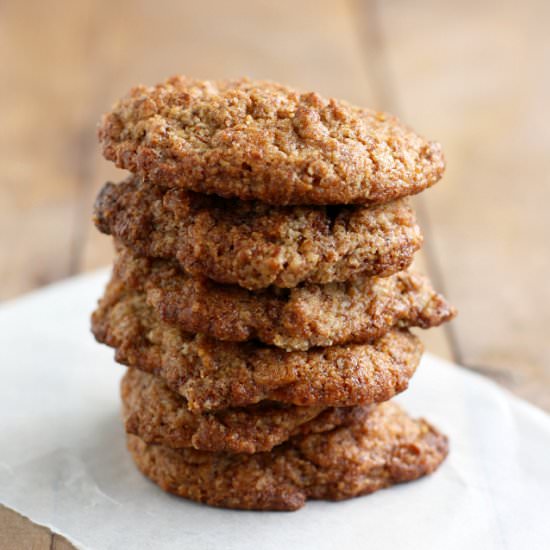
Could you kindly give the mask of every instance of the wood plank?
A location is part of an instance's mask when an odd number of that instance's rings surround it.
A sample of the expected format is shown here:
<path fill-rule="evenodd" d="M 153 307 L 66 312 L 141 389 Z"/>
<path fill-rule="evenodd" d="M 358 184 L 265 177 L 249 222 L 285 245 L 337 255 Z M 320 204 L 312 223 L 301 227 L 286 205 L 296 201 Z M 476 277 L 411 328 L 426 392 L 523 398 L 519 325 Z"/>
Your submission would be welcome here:
<path fill-rule="evenodd" d="M 52 539 L 51 546 L 50 550 L 75 550 L 75 546 L 74 546 L 65 538 L 57 534 L 52 534 Z"/>
<path fill-rule="evenodd" d="M 89 56 L 92 1 L 73 3 L 60 0 L 46 3 L 35 1 L 3 3 L 0 21 L 0 78 L 5 84 L 0 90 L 0 118 L 3 122 L 0 137 L 0 280 L 0 299 L 10 297 L 70 274 L 78 190 L 84 160 L 89 155 L 82 152 L 90 130 L 87 115 L 88 107 L 94 88 L 94 78 L 85 62 Z"/>
<path fill-rule="evenodd" d="M 374 0 L 361 3 L 364 29 L 368 18 L 379 18 L 381 42 L 387 64 L 386 81 L 401 115 L 420 131 L 443 142 L 449 166 L 443 182 L 425 195 L 426 211 L 435 232 L 430 236 L 448 294 L 461 312 L 451 327 L 461 363 L 488 375 L 529 400 L 550 410 L 550 349 L 547 331 L 550 324 L 550 286 L 546 280 L 550 269 L 550 218 L 546 209 L 550 199 L 550 135 L 548 99 L 550 95 L 550 75 L 549 71 L 550 37 L 546 27 L 550 16 L 550 4 L 540 1 L 519 3 L 509 0 L 494 4 L 468 1 L 450 5 L 432 0 L 423 0 L 413 3 Z"/>
<path fill-rule="evenodd" d="M 20 549 L 31 550 L 40 550 L 49 549 L 51 545 L 52 536 L 50 531 L 46 528 L 33 523 L 28 519 L 5 507 L 0 504 L 0 550 L 16 550 Z"/>
<path fill-rule="evenodd" d="M 0 505 L 0 550 L 69 550 L 74 550 L 75 548 L 68 540 L 61 536 L 53 533 L 46 527 L 35 524 L 27 518 L 4 506 Z"/>

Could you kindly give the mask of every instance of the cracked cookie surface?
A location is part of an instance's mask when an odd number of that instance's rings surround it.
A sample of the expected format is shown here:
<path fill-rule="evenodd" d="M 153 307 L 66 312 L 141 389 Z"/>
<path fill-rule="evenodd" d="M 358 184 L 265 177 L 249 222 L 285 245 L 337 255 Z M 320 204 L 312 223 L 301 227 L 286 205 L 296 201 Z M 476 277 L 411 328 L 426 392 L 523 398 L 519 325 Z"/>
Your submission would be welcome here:
<path fill-rule="evenodd" d="M 318 405 L 342 407 L 384 401 L 405 390 L 419 362 L 422 352 L 422 346 L 418 338 L 405 330 L 393 330 L 371 344 L 354 344 L 290 352 L 252 342 L 240 343 L 221 342 L 202 335 L 191 334 L 160 321 L 146 301 L 145 293 L 129 289 L 117 279 L 112 279 L 97 309 L 92 316 L 92 330 L 97 340 L 116 349 L 115 357 L 118 362 L 147 371 L 164 379 L 170 388 L 187 399 L 189 409 L 198 412 L 250 405 L 265 400 L 304 406 Z"/>
<path fill-rule="evenodd" d="M 266 402 L 239 409 L 226 409 L 213 413 L 194 413 L 188 410 L 186 399 L 171 390 L 161 379 L 136 369 L 129 368 L 121 382 L 121 392 L 126 432 L 137 436 L 148 444 L 158 444 L 173 448 L 193 448 L 200 451 L 240 453 L 253 453 L 269 451 L 293 436 L 330 431 L 336 427 L 353 423 L 365 418 L 371 406 L 336 408 L 319 406 L 301 407 L 270 402 Z"/>
<path fill-rule="evenodd" d="M 196 276 L 204 276 L 221 283 L 238 285 L 253 291 L 270 286 L 292 288 L 303 282 L 324 284 L 344 281 L 354 274 L 361 272 L 367 275 L 388 275 L 407 268 L 423 241 L 412 208 L 406 199 L 370 208 L 360 206 L 274 207 L 255 201 L 230 201 L 177 189 L 165 190 L 159 187 L 146 185 L 139 178 L 132 177 L 118 184 L 107 183 L 97 197 L 94 212 L 95 224 L 101 232 L 112 235 L 139 255 L 177 260 L 186 272 Z"/>
<path fill-rule="evenodd" d="M 267 453 L 245 454 L 209 453 L 186 449 L 172 449 L 162 446 L 148 445 L 135 436 L 128 436 L 128 447 L 138 468 L 164 490 L 195 501 L 226 508 L 269 510 L 295 510 L 303 506 L 307 499 L 341 500 L 371 493 L 394 484 L 413 480 L 431 473 L 441 464 L 448 452 L 448 442 L 446 437 L 424 420 L 413 420 L 398 406 L 392 403 L 384 403 L 373 408 L 364 420 L 328 432 L 295 437 Z"/>
<path fill-rule="evenodd" d="M 129 287 L 145 291 L 148 304 L 154 308 L 159 318 L 188 332 L 206 334 L 218 340 L 238 342 L 256 340 L 288 350 L 306 350 L 312 347 L 372 342 L 394 328 L 420 327 L 425 328 L 436 326 L 453 318 L 455 311 L 422 275 L 406 271 L 382 278 L 357 274 L 344 283 L 306 284 L 287 290 L 271 287 L 262 291 L 252 292 L 237 286 L 222 285 L 205 278 L 189 276 L 173 262 L 136 256 L 128 249 L 119 247 L 113 276 Z"/>
<path fill-rule="evenodd" d="M 444 172 L 444 158 L 439 144 L 423 139 L 391 115 L 353 106 L 344 101 L 324 98 L 314 92 L 302 93 L 277 83 L 247 80 L 203 81 L 177 76 L 153 87 L 136 86 L 102 119 L 98 133 L 104 156 L 118 166 L 146 178 L 154 184 L 177 186 L 203 193 L 214 193 L 227 198 L 254 199 L 273 204 L 324 204 L 381 203 L 422 191 L 439 180 Z"/>

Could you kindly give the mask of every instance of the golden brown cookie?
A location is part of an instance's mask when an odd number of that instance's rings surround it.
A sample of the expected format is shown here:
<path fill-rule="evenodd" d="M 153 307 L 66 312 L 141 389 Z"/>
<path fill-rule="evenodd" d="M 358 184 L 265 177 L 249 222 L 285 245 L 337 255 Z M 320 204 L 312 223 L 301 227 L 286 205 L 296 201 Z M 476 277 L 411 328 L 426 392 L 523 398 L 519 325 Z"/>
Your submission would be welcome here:
<path fill-rule="evenodd" d="M 452 318 L 456 312 L 433 288 L 427 278 L 415 273 L 404 271 L 385 278 L 371 277 L 359 273 L 343 283 L 331 283 L 326 285 L 306 284 L 286 291 L 272 287 L 263 291 L 253 292 L 236 286 L 222 285 L 201 277 L 189 276 L 178 267 L 178 263 L 135 256 L 129 249 L 121 248 L 115 263 L 114 274 L 123 283 L 138 290 L 145 290 L 148 302 L 163 321 L 179 326 L 183 331 L 206 334 L 218 340 L 239 342 L 253 339 L 288 350 L 305 350 L 317 346 L 372 342 L 395 327 L 404 328 L 418 326 L 424 328 L 436 326 Z"/>
<path fill-rule="evenodd" d="M 192 500 L 226 508 L 269 510 L 296 510 L 303 506 L 307 499 L 341 500 L 367 494 L 400 482 L 410 481 L 431 473 L 441 464 L 448 452 L 448 439 L 424 420 L 413 420 L 395 404 L 385 403 L 375 407 L 365 420 L 327 432 L 296 437 L 266 453 L 248 454 L 207 453 L 189 449 L 176 450 L 161 446 L 148 445 L 135 436 L 128 436 L 128 447 L 139 469 L 164 490 Z"/>
<path fill-rule="evenodd" d="M 221 283 L 234 284 L 253 290 L 270 286 L 293 287 L 302 282 L 324 283 L 347 280 L 354 273 L 362 272 L 369 275 L 388 275 L 406 268 L 421 245 L 422 239 L 413 211 L 406 199 L 371 208 L 358 206 L 310 207 L 272 207 L 258 202 L 230 201 L 176 189 L 167 190 L 144 184 L 138 178 L 131 178 L 117 185 L 109 183 L 104 186 L 96 201 L 94 218 L 99 230 L 114 237 L 140 255 L 177 260 L 189 274 L 208 277 Z"/>
<path fill-rule="evenodd" d="M 204 451 L 221 451 L 233 453 L 252 453 L 268 451 L 297 434 L 318 433 L 360 421 L 366 416 L 371 405 L 340 408 L 326 408 L 322 406 L 301 407 L 270 402 L 265 402 L 245 408 L 227 409 L 213 413 L 194 413 L 188 410 L 186 399 L 171 390 L 161 379 L 136 369 L 128 369 L 120 384 L 126 431 L 136 435 L 148 444 L 158 444 L 173 448 L 192 448 Z"/>
<path fill-rule="evenodd" d="M 405 389 L 420 360 L 422 349 L 419 339 L 405 331 L 393 330 L 372 344 L 357 344 L 290 352 L 252 342 L 242 343 L 221 342 L 202 335 L 191 334 L 160 321 L 146 301 L 144 293 L 129 289 L 113 278 L 92 318 L 92 330 L 97 340 L 116 349 L 116 360 L 126 365 L 139 368 L 163 378 L 170 387 L 187 399 L 189 409 L 196 413 L 250 405 L 265 400 L 305 406 L 317 405 L 342 407 L 384 401 Z"/>
<path fill-rule="evenodd" d="M 99 136 L 106 158 L 158 185 L 178 186 L 202 193 L 214 193 L 227 198 L 254 199 L 273 204 L 360 204 L 385 202 L 421 191 L 439 180 L 444 170 L 444 160 L 439 144 L 424 140 L 391 115 L 353 106 L 343 101 L 323 98 L 315 93 L 302 93 L 275 83 L 249 80 L 201 81 L 179 76 L 153 87 L 138 86 L 114 106 L 100 123 Z"/>

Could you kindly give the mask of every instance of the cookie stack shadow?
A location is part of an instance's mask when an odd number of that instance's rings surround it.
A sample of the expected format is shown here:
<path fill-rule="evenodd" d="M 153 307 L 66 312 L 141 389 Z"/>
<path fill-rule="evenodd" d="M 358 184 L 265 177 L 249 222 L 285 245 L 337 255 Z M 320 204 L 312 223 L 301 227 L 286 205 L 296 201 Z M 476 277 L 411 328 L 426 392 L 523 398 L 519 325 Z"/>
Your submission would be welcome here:
<path fill-rule="evenodd" d="M 423 345 L 408 329 L 433 327 L 451 319 L 456 313 L 425 277 L 407 269 L 423 241 L 407 196 L 421 191 L 440 179 L 444 166 L 440 146 L 422 139 L 392 117 L 308 93 L 304 95 L 277 84 L 247 81 L 203 82 L 178 76 L 152 88 L 136 87 L 103 118 L 99 133 L 105 157 L 133 173 L 125 182 L 105 185 L 96 200 L 94 219 L 99 231 L 113 236 L 117 253 L 111 279 L 91 320 L 95 339 L 116 349 L 116 360 L 129 367 L 120 385 L 129 449 L 139 469 L 164 489 L 190 499 L 228 508 L 293 510 L 302 506 L 307 498 L 338 500 L 368 493 L 433 472 L 446 456 L 448 439 L 426 421 L 412 419 L 389 399 L 406 389 L 420 360 Z"/>

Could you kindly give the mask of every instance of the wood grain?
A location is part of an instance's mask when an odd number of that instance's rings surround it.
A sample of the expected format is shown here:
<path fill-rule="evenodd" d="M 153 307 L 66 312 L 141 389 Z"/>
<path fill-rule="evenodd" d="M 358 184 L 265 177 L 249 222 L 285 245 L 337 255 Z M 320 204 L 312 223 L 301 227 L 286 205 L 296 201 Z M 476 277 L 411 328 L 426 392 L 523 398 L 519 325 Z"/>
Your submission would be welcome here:
<path fill-rule="evenodd" d="M 52 534 L 47 528 L 34 524 L 28 519 L 5 507 L 0 504 L 0 550 L 16 550 L 20 549 L 31 550 L 42 550 L 50 548 L 52 540 Z"/>
<path fill-rule="evenodd" d="M 450 300 L 458 306 L 461 315 L 448 327 L 460 363 L 488 375 L 534 403 L 550 410 L 550 341 L 547 330 L 550 325 L 550 217 L 547 212 L 550 199 L 550 135 L 548 99 L 550 95 L 550 37 L 546 24 L 550 16 L 550 5 L 545 2 L 499 2 L 497 11 L 491 3 L 465 2 L 455 6 L 451 15 L 447 4 L 430 0 L 411 3 L 394 0 L 362 4 L 363 29 L 369 27 L 365 20 L 375 18 L 385 70 L 383 76 L 394 109 L 416 128 L 443 143 L 449 167 L 442 183 L 422 196 L 423 223 L 431 226 L 429 246 L 432 277 L 440 280 Z"/>
<path fill-rule="evenodd" d="M 80 221 L 75 216 L 75 206 L 78 201 L 78 188 L 85 163 L 85 134 L 89 123 L 86 117 L 87 105 L 93 89 L 93 81 L 82 61 L 88 56 L 89 40 L 86 22 L 90 14 L 90 2 L 70 3 L 12 2 L 3 4 L 0 20 L 0 62 L 2 82 L 0 109 L 2 128 L 0 135 L 0 164 L 1 168 L 0 211 L 0 298 L 10 297 L 71 274 L 71 257 L 76 229 Z"/>

